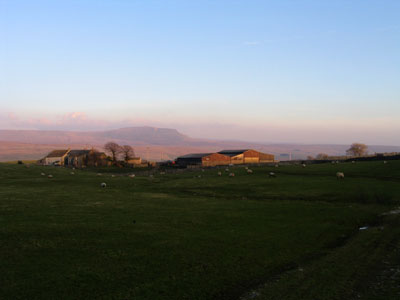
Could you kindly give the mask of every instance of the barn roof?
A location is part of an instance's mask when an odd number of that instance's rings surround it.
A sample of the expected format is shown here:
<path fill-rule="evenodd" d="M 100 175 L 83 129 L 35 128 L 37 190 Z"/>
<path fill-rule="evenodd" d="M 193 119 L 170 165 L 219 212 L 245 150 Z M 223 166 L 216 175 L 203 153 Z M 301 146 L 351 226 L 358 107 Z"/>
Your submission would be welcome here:
<path fill-rule="evenodd" d="M 87 154 L 91 151 L 89 150 L 72 150 L 67 154 L 70 156 L 78 156 Z"/>
<path fill-rule="evenodd" d="M 243 149 L 239 150 L 224 150 L 217 153 L 229 156 L 235 156 L 243 153 L 249 150 L 250 149 Z"/>
<path fill-rule="evenodd" d="M 68 150 L 55 150 L 51 151 L 46 157 L 48 158 L 53 157 L 61 157 L 68 153 Z"/>
<path fill-rule="evenodd" d="M 184 159 L 201 158 L 212 154 L 214 153 L 192 153 L 194 154 L 189 154 L 182 156 L 178 157 L 178 159 Z"/>

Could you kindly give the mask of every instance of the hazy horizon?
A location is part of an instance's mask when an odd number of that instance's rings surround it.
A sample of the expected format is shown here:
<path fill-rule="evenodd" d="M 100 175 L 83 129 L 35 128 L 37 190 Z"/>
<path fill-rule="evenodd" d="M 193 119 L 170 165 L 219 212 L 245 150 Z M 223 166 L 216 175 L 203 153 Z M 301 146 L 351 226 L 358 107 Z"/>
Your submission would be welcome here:
<path fill-rule="evenodd" d="M 0 129 L 79 130 L 103 130 L 134 126 L 147 126 L 173 128 L 190 137 L 268 143 L 347 144 L 358 141 L 368 144 L 400 146 L 400 90 L 398 86 L 400 75 L 400 1 L 178 1 L 72 1 L 55 3 L 51 1 L 4 1 L 0 2 L 0 37 L 3 42 L 0 48 Z"/>

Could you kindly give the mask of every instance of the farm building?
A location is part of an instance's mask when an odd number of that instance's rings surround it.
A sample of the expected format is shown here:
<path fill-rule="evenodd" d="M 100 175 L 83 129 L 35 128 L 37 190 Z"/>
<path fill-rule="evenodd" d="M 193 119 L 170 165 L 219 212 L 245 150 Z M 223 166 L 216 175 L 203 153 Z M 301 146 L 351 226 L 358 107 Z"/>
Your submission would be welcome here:
<path fill-rule="evenodd" d="M 64 165 L 65 160 L 70 150 L 68 149 L 66 150 L 55 150 L 51 151 L 45 158 L 40 161 L 44 164 L 42 165 Z"/>
<path fill-rule="evenodd" d="M 109 163 L 107 159 L 107 156 L 103 153 L 92 149 L 90 150 L 70 150 L 66 158 L 65 159 L 64 165 L 69 166 L 75 167 L 90 166 L 107 166 Z"/>
<path fill-rule="evenodd" d="M 196 165 L 208 167 L 208 166 L 227 165 L 230 163 L 230 157 L 228 156 L 217 153 L 198 153 L 196 154 L 190 154 L 179 157 L 178 157 L 176 161 L 179 166 L 192 166 Z"/>
<path fill-rule="evenodd" d="M 242 150 L 224 150 L 217 153 L 230 157 L 230 163 L 233 164 L 244 164 L 259 163 L 274 162 L 274 155 L 270 154 L 263 153 L 255 150 L 249 149 L 246 149 Z"/>

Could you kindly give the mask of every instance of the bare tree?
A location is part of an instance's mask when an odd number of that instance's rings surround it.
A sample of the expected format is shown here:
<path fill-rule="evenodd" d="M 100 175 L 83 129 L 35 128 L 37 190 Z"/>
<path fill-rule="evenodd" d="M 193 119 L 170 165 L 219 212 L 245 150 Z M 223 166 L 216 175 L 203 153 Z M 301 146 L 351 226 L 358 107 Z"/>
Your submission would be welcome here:
<path fill-rule="evenodd" d="M 114 142 L 109 142 L 104 145 L 104 150 L 105 148 L 106 153 L 110 154 L 114 163 L 117 161 L 118 154 L 121 153 L 121 146 Z"/>
<path fill-rule="evenodd" d="M 127 162 L 135 156 L 134 150 L 131 146 L 127 145 L 125 145 L 121 147 L 121 152 L 123 155 L 125 162 Z"/>
<path fill-rule="evenodd" d="M 365 144 L 359 143 L 353 143 L 350 147 L 350 148 L 346 150 L 347 155 L 360 156 L 364 155 L 368 153 L 368 148 Z"/>
<path fill-rule="evenodd" d="M 313 156 L 309 155 L 308 157 L 307 155 L 307 160 L 314 160 L 315 158 Z"/>
<path fill-rule="evenodd" d="M 324 160 L 328 159 L 329 155 L 328 157 L 328 154 L 324 153 L 319 153 L 316 158 L 319 160 Z"/>

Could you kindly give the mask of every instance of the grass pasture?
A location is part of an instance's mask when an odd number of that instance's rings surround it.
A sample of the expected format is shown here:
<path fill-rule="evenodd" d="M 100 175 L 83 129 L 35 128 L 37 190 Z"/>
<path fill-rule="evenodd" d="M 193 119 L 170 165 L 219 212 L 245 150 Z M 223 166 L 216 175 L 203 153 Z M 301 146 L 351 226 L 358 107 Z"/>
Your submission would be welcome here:
<path fill-rule="evenodd" d="M 0 164 L 0 299 L 250 299 L 400 299 L 400 214 L 381 215 L 400 206 L 400 161 L 390 161 L 387 165 L 382 162 L 368 162 L 312 165 L 308 166 L 252 167 L 253 174 L 248 174 L 243 167 L 231 168 L 236 177 L 229 177 L 222 167 L 223 176 L 217 176 L 217 168 L 201 171 L 130 178 L 123 173 L 96 175 L 96 170 L 75 170 L 75 175 L 70 174 L 71 170 L 64 168 Z M 336 180 L 336 171 L 344 171 L 345 180 Z M 52 174 L 53 178 L 41 177 L 41 172 Z M 268 176 L 270 171 L 277 173 L 276 179 Z M 106 182 L 107 188 L 101 188 L 100 182 Z M 358 229 L 368 225 L 366 230 Z"/>

